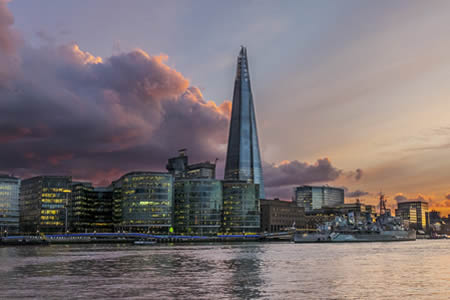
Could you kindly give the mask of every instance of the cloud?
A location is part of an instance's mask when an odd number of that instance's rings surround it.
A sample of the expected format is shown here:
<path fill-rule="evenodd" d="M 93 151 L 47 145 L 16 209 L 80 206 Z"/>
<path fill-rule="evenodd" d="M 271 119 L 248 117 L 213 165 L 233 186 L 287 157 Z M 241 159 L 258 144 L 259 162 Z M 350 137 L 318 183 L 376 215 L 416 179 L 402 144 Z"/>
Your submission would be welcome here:
<path fill-rule="evenodd" d="M 17 38 L 17 34 L 13 31 L 11 27 L 14 22 L 14 18 L 7 8 L 7 0 L 0 0 L 0 53 L 12 54 L 16 48 Z"/>
<path fill-rule="evenodd" d="M 58 46 L 47 44 L 40 47 L 33 47 L 25 43 L 18 48 L 9 30 L 13 20 L 6 8 L 5 1 L 0 0 L 0 50 L 20 59 L 16 76 L 0 77 L 0 165 L 3 171 L 13 172 L 23 177 L 41 174 L 70 174 L 76 179 L 90 180 L 103 184 L 130 170 L 163 170 L 168 157 L 175 155 L 178 148 L 188 148 L 192 161 L 220 158 L 224 157 L 224 152 L 231 104 L 227 101 L 218 106 L 212 101 L 206 101 L 198 88 L 191 86 L 186 78 L 176 70 L 166 65 L 168 57 L 164 55 L 153 56 L 140 49 L 103 58 L 83 50 L 75 43 Z M 0 63 L 0 74 L 10 74 L 7 65 Z"/>
<path fill-rule="evenodd" d="M 333 166 L 328 158 L 324 158 L 322 159 L 318 159 L 315 164 L 309 164 L 304 162 L 300 162 L 296 160 L 292 161 L 284 161 L 279 164 L 264 164 L 264 170 L 265 186 L 268 187 L 294 185 L 300 185 L 321 182 L 327 182 L 335 180 L 341 175 L 342 171 Z"/>
<path fill-rule="evenodd" d="M 355 179 L 353 180 L 358 181 L 362 178 L 363 174 L 363 170 L 359 168 L 354 171 L 347 171 L 345 172 L 345 176 L 349 179 Z"/>
<path fill-rule="evenodd" d="M 410 198 L 406 197 L 403 193 L 397 193 L 394 197 L 394 201 L 395 199 L 398 203 L 407 202 L 415 202 L 413 201 L 420 202 L 427 202 L 424 195 L 419 194 L 415 197 L 417 198 Z"/>
<path fill-rule="evenodd" d="M 354 191 L 353 192 L 345 191 L 345 196 L 351 198 L 356 198 L 364 196 L 369 195 L 369 192 L 363 191 L 358 189 Z"/>
<path fill-rule="evenodd" d="M 300 162 L 296 160 L 292 161 L 284 161 L 278 164 L 274 164 L 264 163 L 263 165 L 266 195 L 269 198 L 274 197 L 284 199 L 291 199 L 293 194 L 293 187 L 301 185 L 323 183 L 333 181 L 343 174 L 343 171 L 335 167 L 327 157 L 322 159 L 318 159 L 313 165 L 306 162 Z"/>

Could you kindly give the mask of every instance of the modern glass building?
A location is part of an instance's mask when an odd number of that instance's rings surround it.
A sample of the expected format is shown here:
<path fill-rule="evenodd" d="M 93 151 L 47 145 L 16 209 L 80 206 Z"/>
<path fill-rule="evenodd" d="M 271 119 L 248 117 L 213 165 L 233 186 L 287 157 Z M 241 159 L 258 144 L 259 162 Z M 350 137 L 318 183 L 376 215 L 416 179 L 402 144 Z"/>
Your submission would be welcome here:
<path fill-rule="evenodd" d="M 256 122 L 256 118 L 251 87 L 250 80 L 247 56 L 247 51 L 245 47 L 242 47 L 238 58 L 232 105 L 232 110 L 229 135 L 225 171 L 225 180 L 243 181 L 259 185 L 259 197 L 265 198 L 263 176 Z"/>
<path fill-rule="evenodd" d="M 71 232 L 112 232 L 113 228 L 112 216 L 113 200 L 113 191 L 112 187 L 100 187 L 94 188 L 90 182 L 74 182 L 72 185 L 72 193 L 68 208 L 69 230 Z"/>
<path fill-rule="evenodd" d="M 5 175 L 0 175 L 0 236 L 19 232 L 19 199 L 20 179 L 11 176 Z"/>
<path fill-rule="evenodd" d="M 85 182 L 74 182 L 72 185 L 72 192 L 68 207 L 69 229 L 70 232 L 83 232 L 88 231 L 89 233 L 92 229 L 93 209 L 93 191 L 94 189 L 91 183 Z"/>
<path fill-rule="evenodd" d="M 94 188 L 93 195 L 93 207 L 92 212 L 93 216 L 92 221 L 92 225 L 93 229 L 97 232 L 111 232 L 113 229 L 113 220 L 112 216 L 113 212 L 113 190 L 112 186 L 108 187 L 100 187 Z"/>
<path fill-rule="evenodd" d="M 243 181 L 222 181 L 223 199 L 223 210 L 221 234 L 245 234 L 258 233 L 260 229 L 260 211 L 259 188 L 257 184 L 250 183 Z"/>
<path fill-rule="evenodd" d="M 398 203 L 398 207 L 395 212 L 395 215 L 405 221 L 408 221 L 411 228 L 418 230 L 426 230 L 429 225 L 429 221 L 427 217 L 428 211 L 428 203 L 421 201 L 409 201 L 407 202 L 402 202 Z"/>
<path fill-rule="evenodd" d="M 173 177 L 171 174 L 159 172 L 133 172 L 124 175 L 118 180 L 113 183 L 114 189 L 114 202 L 113 206 L 114 212 L 115 230 L 118 231 L 122 230 L 134 232 L 146 232 L 167 234 L 173 223 L 172 217 L 173 199 Z"/>
<path fill-rule="evenodd" d="M 70 176 L 39 176 L 31 178 L 22 181 L 20 189 L 20 228 L 21 232 L 34 234 L 38 232 L 49 233 L 63 233 L 68 225 L 68 204 L 71 198 L 71 186 L 72 180 Z"/>
<path fill-rule="evenodd" d="M 212 179 L 185 179 L 175 181 L 174 196 L 174 227 L 176 233 L 186 235 L 216 235 L 220 231 L 222 208 L 222 185 L 221 181 Z"/>
<path fill-rule="evenodd" d="M 301 186 L 294 189 L 294 197 L 296 202 L 299 207 L 303 207 L 305 210 L 305 212 L 310 212 L 314 210 L 323 208 L 324 207 L 334 207 L 344 204 L 344 190 L 340 188 L 331 187 L 327 186 Z"/>

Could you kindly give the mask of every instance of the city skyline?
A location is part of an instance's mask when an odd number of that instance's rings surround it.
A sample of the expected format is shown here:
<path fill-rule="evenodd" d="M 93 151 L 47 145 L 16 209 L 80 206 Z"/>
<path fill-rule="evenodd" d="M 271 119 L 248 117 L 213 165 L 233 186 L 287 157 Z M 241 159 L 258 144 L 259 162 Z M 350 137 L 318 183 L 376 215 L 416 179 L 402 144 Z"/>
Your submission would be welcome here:
<path fill-rule="evenodd" d="M 178 149 L 187 147 L 195 161 L 219 159 L 218 174 L 223 174 L 230 115 L 235 52 L 240 43 L 247 45 L 251 52 L 253 91 L 258 103 L 258 121 L 267 196 L 291 199 L 293 186 L 304 184 L 327 184 L 347 187 L 347 197 L 355 196 L 373 204 L 380 189 L 389 196 L 391 209 L 397 205 L 394 200 L 423 199 L 430 203 L 430 208 L 450 213 L 448 134 L 450 126 L 445 114 L 449 108 L 447 55 L 450 45 L 445 39 L 450 3 L 425 4 L 413 1 L 407 6 L 396 3 L 379 4 L 344 1 L 339 4 L 310 4 L 287 1 L 275 8 L 268 2 L 241 2 L 235 24 L 228 24 L 221 16 L 233 9 L 231 4 L 156 2 L 137 1 L 127 5 L 112 1 L 97 1 L 90 6 L 92 14 L 86 14 L 82 4 L 49 2 L 47 7 L 34 3 L 1 0 L 0 5 L 0 144 L 0 171 L 24 177 L 43 174 L 61 174 L 105 184 L 132 170 L 163 170 L 166 159 Z M 98 19 L 121 21 L 109 26 L 98 26 Z M 178 30 L 181 26 L 189 34 L 185 37 Z"/>

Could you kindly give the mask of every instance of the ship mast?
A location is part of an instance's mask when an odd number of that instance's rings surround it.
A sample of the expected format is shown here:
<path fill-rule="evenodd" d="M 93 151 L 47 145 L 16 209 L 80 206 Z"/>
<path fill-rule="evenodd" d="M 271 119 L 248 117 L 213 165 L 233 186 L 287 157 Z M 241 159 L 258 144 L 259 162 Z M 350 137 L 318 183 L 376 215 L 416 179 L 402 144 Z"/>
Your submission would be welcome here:
<path fill-rule="evenodd" d="M 380 197 L 379 198 L 380 215 L 381 216 L 385 214 L 386 212 L 386 201 L 387 201 L 384 194 L 381 191 L 379 194 Z"/>

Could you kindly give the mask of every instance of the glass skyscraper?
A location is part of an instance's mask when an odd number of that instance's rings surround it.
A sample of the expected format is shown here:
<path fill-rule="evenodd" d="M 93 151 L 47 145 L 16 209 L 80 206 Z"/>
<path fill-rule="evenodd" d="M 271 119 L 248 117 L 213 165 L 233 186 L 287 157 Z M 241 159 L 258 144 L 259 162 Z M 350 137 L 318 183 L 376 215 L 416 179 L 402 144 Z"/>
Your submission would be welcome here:
<path fill-rule="evenodd" d="M 246 48 L 242 46 L 238 58 L 232 106 L 232 112 L 230 125 L 228 145 L 225 172 L 225 180 L 232 180 L 243 181 L 259 185 L 259 198 L 265 198 L 264 186 L 257 130 L 255 113 L 251 88 Z"/>

